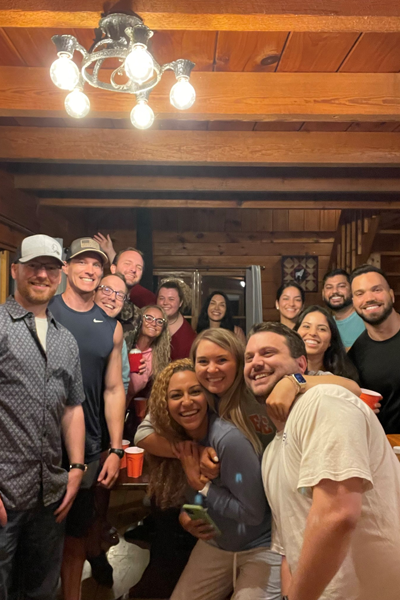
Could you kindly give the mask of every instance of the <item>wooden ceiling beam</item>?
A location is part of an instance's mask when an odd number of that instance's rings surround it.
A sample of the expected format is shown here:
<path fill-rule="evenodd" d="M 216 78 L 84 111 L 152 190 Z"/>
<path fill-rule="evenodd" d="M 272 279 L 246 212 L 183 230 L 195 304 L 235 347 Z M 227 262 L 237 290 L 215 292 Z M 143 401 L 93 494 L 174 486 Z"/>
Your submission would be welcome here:
<path fill-rule="evenodd" d="M 175 79 L 171 71 L 165 74 L 150 96 L 150 104 L 159 119 L 199 120 L 297 121 L 398 121 L 400 117 L 400 73 L 268 73 L 246 72 L 194 72 L 191 79 L 196 91 L 196 100 L 192 108 L 186 111 L 180 111 L 173 108 L 169 100 L 169 93 Z M 13 67 L 0 67 L 0 117 L 59 117 L 76 121 L 67 116 L 64 106 L 64 100 L 67 94 L 53 85 L 47 68 Z M 128 119 L 135 100 L 131 94 L 114 93 L 86 86 L 85 90 L 91 102 L 91 111 L 89 117 L 99 118 Z"/>
<path fill-rule="evenodd" d="M 377 133 L 263 132 L 193 131 L 189 135 L 184 131 L 146 131 L 57 128 L 0 127 L 0 160 L 30 162 L 38 161 L 51 162 L 167 165 L 260 166 L 398 166 L 400 159 L 400 135 L 393 133 Z"/>
<path fill-rule="evenodd" d="M 61 175 L 31 174 L 17 173 L 14 178 L 16 188 L 25 190 L 44 191 L 61 191 L 65 194 L 72 191 L 101 191 L 136 192 L 140 191 L 153 192 L 244 192 L 249 193 L 263 192 L 300 193 L 304 192 L 375 193 L 400 193 L 400 178 L 391 178 L 381 177 L 377 178 L 347 177 L 336 178 L 318 177 L 308 177 L 304 178 L 294 177 L 225 177 L 161 176 L 157 177 L 151 176 L 89 175 Z"/>
<path fill-rule="evenodd" d="M 212 3 L 207 0 L 176 0 L 172 2 L 165 0 L 135 0 L 133 8 L 144 20 L 147 26 L 156 30 L 256 31 L 400 31 L 400 8 L 397 0 L 315 0 L 303 0 L 300 10 L 298 0 L 254 0 L 248 3 L 241 0 L 232 0 Z M 65 0 L 0 0 L 0 27 L 96 28 L 103 9 L 103 0 L 70 0 L 66 5 Z M 125 3 L 119 10 L 124 11 L 130 3 Z M 118 12 L 118 5 L 114 5 L 113 11 Z"/>
<path fill-rule="evenodd" d="M 347 209 L 400 210 L 400 200 L 355 200 L 351 199 L 341 200 L 334 199 L 312 200 L 209 200 L 161 199 L 115 199 L 111 198 L 105 199 L 70 198 L 66 199 L 54 198 L 44 198 L 40 200 L 40 207 L 88 208 L 136 208 L 140 207 L 149 208 L 202 208 L 213 209 L 217 208 L 226 209 L 231 208 L 254 209 L 295 209 L 314 210 L 319 209 L 338 210 Z"/>

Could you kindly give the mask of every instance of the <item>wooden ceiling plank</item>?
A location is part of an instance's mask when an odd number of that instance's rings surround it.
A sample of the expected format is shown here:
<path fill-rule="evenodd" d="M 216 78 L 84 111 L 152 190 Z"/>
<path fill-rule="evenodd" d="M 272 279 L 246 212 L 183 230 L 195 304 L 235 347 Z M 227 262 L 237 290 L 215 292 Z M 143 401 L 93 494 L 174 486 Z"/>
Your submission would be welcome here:
<path fill-rule="evenodd" d="M 145 199 L 118 199 L 112 198 L 106 199 L 70 198 L 66 199 L 54 198 L 42 198 L 39 206 L 48 206 L 74 208 L 84 207 L 89 208 L 133 208 L 137 207 L 158 208 L 188 208 L 229 209 L 270 209 L 279 210 L 298 209 L 314 211 L 318 209 L 323 210 L 359 209 L 378 210 L 400 210 L 400 200 L 356 200 L 348 199 L 341 201 L 335 199 L 313 200 L 259 200 L 255 201 L 225 200 L 196 200 L 174 199 L 163 200 Z"/>
<path fill-rule="evenodd" d="M 341 72 L 353 73 L 370 72 L 383 73 L 396 72 L 400 71 L 400 33 L 390 33 L 386 34 L 378 33 L 364 33 L 356 45 L 345 60 L 339 70 Z"/>
<path fill-rule="evenodd" d="M 310 132 L 314 131 L 319 132 L 317 131 L 324 132 L 343 132 L 348 130 L 351 125 L 347 122 L 318 122 L 308 121 L 310 122 L 305 122 L 301 128 L 301 132 Z"/>
<path fill-rule="evenodd" d="M 168 177 L 109 175 L 64 175 L 16 173 L 14 177 L 15 187 L 23 190 L 48 191 L 61 191 L 65 194 L 72 191 L 112 191 L 125 192 L 156 191 L 169 192 L 173 191 L 186 192 L 258 192 L 303 193 L 312 192 L 325 193 L 329 192 L 348 193 L 400 193 L 400 179 L 383 177 L 374 178 L 348 177 L 337 178 L 259 177 L 216 177 L 166 176 Z"/>
<path fill-rule="evenodd" d="M 60 30 L 48 28 L 30 28 L 23 29 L 16 27 L 6 29 L 5 32 L 18 53 L 22 58 L 26 66 L 31 67 L 45 67 L 50 68 L 53 61 L 57 58 L 56 49 L 51 39 L 53 35 L 58 34 L 74 35 L 73 29 Z M 79 53 L 76 53 L 76 58 L 79 59 Z"/>
<path fill-rule="evenodd" d="M 4 65 L 16 67 L 26 66 L 26 63 L 13 44 L 10 39 L 5 30 L 0 29 L 0 65 Z"/>
<path fill-rule="evenodd" d="M 269 0 L 268 5 L 262 0 L 247 2 L 240 0 L 233 0 L 211 3 L 207 0 L 176 0 L 172 3 L 165 0 L 135 0 L 135 12 L 141 16 L 150 28 L 158 30 L 174 29 L 187 30 L 234 31 L 400 31 L 400 8 L 397 0 L 369 0 L 367 7 L 364 0 L 307 0 L 302 2 L 300 15 L 299 11 L 298 0 Z M 103 7 L 98 0 L 70 0 L 67 7 L 64 0 L 0 0 L 0 27 L 42 27 L 44 22 L 50 27 L 65 27 L 88 28 L 96 27 Z"/>
<path fill-rule="evenodd" d="M 280 72 L 335 72 L 338 68 L 358 38 L 358 33 L 311 33 L 292 32 L 281 58 L 277 71 Z"/>
<path fill-rule="evenodd" d="M 330 133 L 314 132 L 305 134 L 301 132 L 239 132 L 193 131 L 190 136 L 180 131 L 139 131 L 95 129 L 2 127 L 0 131 L 0 160 L 11 161 L 41 161 L 85 163 L 107 162 L 113 164 L 213 165 L 282 166 L 328 165 L 333 166 L 397 166 L 400 159 L 400 136 L 393 133 Z"/>
<path fill-rule="evenodd" d="M 350 125 L 347 130 L 349 132 L 390 132 L 395 131 L 398 124 L 397 122 L 375 122 L 371 123 L 365 122 L 355 122 Z"/>
<path fill-rule="evenodd" d="M 302 128 L 303 122 L 288 121 L 288 122 L 277 121 L 275 122 L 257 122 L 254 128 L 254 131 L 298 131 Z"/>
<path fill-rule="evenodd" d="M 193 120 L 304 121 L 398 121 L 400 114 L 400 74 L 367 74 L 311 73 L 307 74 L 293 73 L 263 73 L 193 72 L 192 82 L 196 90 L 196 101 L 192 108 L 186 111 L 179 111 L 173 108 L 169 100 L 169 92 L 174 80 L 173 73 L 166 73 L 150 97 L 150 104 L 160 119 Z M 46 68 L 24 68 L 0 67 L 0 81 L 8 82 L 0 90 L 0 116 L 24 116 L 67 117 L 63 104 L 66 93 L 55 87 L 51 81 Z M 132 97 L 128 94 L 118 94 L 98 89 L 87 89 L 91 104 L 90 118 L 128 118 L 132 105 Z"/>
<path fill-rule="evenodd" d="M 150 49 L 160 65 L 171 62 L 179 58 L 188 58 L 193 60 L 196 64 L 196 71 L 213 71 L 214 53 L 217 33 L 213 31 L 158 31 L 150 41 Z"/>
<path fill-rule="evenodd" d="M 219 33 L 216 56 L 216 71 L 244 72 L 242 71 L 274 72 L 287 38 L 289 32 L 231 32 L 223 31 Z"/>

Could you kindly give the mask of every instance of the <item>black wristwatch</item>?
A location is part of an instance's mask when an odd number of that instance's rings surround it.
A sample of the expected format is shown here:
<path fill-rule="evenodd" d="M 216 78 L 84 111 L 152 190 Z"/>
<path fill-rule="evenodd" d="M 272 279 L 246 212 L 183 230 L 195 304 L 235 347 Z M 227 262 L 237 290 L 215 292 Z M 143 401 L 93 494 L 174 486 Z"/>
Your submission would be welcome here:
<path fill-rule="evenodd" d="M 124 450 L 119 448 L 110 448 L 109 450 L 109 454 L 113 453 L 116 454 L 121 460 L 124 456 Z"/>
<path fill-rule="evenodd" d="M 69 465 L 69 470 L 74 469 L 79 469 L 83 471 L 84 473 L 87 469 L 87 465 L 86 464 L 78 463 L 73 463 Z"/>

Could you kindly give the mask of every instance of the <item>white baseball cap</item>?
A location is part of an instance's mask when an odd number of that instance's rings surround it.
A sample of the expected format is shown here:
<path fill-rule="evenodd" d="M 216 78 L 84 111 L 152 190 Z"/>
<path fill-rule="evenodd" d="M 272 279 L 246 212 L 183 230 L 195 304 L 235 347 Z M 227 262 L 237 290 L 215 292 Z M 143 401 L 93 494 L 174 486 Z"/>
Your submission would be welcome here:
<path fill-rule="evenodd" d="M 56 259 L 62 265 L 64 264 L 62 257 L 62 248 L 58 241 L 51 237 L 43 234 L 36 234 L 38 235 L 33 235 L 26 238 L 22 241 L 18 262 L 25 263 L 35 258 L 48 256 Z"/>

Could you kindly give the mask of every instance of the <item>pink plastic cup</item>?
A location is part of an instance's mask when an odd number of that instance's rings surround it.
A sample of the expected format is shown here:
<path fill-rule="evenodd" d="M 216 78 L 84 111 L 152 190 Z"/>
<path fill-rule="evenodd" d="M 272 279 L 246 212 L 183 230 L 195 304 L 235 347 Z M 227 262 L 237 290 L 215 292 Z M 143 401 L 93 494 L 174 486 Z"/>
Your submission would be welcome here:
<path fill-rule="evenodd" d="M 371 390 L 365 389 L 362 388 L 360 397 L 373 411 L 375 408 L 375 404 L 381 401 L 382 399 L 382 395 L 377 392 Z"/>
<path fill-rule="evenodd" d="M 126 455 L 124 452 L 124 455 L 120 463 L 120 469 L 127 468 Z M 124 450 L 130 446 L 130 440 L 127 440 L 123 439 L 122 442 L 122 447 Z"/>
<path fill-rule="evenodd" d="M 130 447 L 125 449 L 125 451 L 127 462 L 127 473 L 128 477 L 137 478 L 142 475 L 144 456 L 144 450 L 140 448 L 136 447 Z"/>

